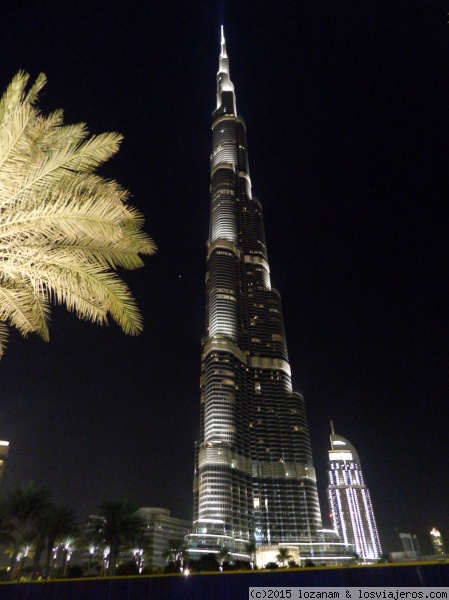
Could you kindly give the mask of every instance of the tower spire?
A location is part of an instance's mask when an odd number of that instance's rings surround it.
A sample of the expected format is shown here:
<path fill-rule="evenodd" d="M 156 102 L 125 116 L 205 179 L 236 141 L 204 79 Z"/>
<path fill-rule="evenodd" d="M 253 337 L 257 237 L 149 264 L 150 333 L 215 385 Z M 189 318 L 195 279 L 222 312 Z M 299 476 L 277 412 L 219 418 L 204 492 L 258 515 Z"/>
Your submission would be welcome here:
<path fill-rule="evenodd" d="M 224 27 L 222 24 L 221 29 L 221 56 L 227 56 L 226 53 L 226 45 L 224 33 Z"/>
<path fill-rule="evenodd" d="M 221 49 L 219 57 L 219 69 L 217 75 L 217 110 L 222 108 L 222 112 L 237 114 L 234 87 L 230 79 L 229 70 L 229 59 L 226 50 L 226 43 L 224 33 L 224 27 L 221 25 Z M 231 103 L 229 102 L 229 98 L 225 99 L 223 96 L 223 92 L 232 92 Z"/>

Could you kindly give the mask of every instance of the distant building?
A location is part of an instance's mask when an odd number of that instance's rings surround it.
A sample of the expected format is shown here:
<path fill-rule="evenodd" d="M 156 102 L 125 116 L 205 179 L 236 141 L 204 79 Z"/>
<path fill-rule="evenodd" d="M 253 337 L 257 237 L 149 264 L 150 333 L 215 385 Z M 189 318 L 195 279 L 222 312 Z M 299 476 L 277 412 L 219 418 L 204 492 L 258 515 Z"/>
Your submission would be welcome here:
<path fill-rule="evenodd" d="M 153 566 L 164 567 L 167 562 L 163 555 L 174 541 L 178 541 L 180 546 L 183 544 L 184 539 L 191 531 L 191 522 L 172 517 L 171 518 L 169 509 L 143 507 L 138 510 L 138 514 L 142 517 L 145 522 L 145 537 L 147 537 L 149 543 L 145 562 Z"/>
<path fill-rule="evenodd" d="M 443 555 L 446 553 L 444 545 L 443 539 L 439 530 L 434 527 L 430 532 L 431 539 L 434 552 L 437 556 Z"/>
<path fill-rule="evenodd" d="M 121 563 L 135 559 L 137 565 L 139 550 L 143 556 L 143 560 L 138 559 L 142 568 L 155 566 L 162 568 L 168 563 L 163 555 L 175 542 L 179 549 L 183 547 L 185 537 L 191 533 L 191 522 L 172 517 L 168 509 L 148 507 L 142 507 L 137 510 L 137 514 L 142 518 L 144 526 L 143 531 L 145 542 L 141 550 L 133 548 L 120 551 L 117 561 Z M 86 523 L 85 532 L 86 537 L 92 541 L 88 553 L 84 554 L 83 562 L 87 565 L 105 561 L 108 555 L 109 548 L 104 548 L 99 544 L 95 542 L 93 533 L 103 521 L 103 517 L 99 515 L 90 515 Z"/>
<path fill-rule="evenodd" d="M 442 537 L 439 531 L 434 527 L 430 532 L 434 553 L 430 555 L 422 555 L 418 538 L 415 534 L 407 533 L 398 533 L 403 548 L 402 552 L 393 552 L 389 555 L 392 562 L 410 562 L 418 560 L 421 562 L 426 561 L 435 562 L 435 555 L 446 558 L 446 553 Z"/>
<path fill-rule="evenodd" d="M 328 493 L 333 525 L 341 540 L 345 545 L 354 544 L 355 552 L 364 560 L 375 560 L 381 557 L 381 548 L 369 491 L 364 481 L 359 457 L 354 447 L 344 438 L 335 434 L 332 425 L 332 432 L 330 437 L 331 445 L 328 474 L 329 480 Z"/>
<path fill-rule="evenodd" d="M 403 549 L 404 558 L 409 559 L 415 559 L 421 555 L 421 551 L 419 542 L 417 537 L 415 534 L 407 533 L 403 533 L 399 532 L 399 537 L 401 541 Z"/>
<path fill-rule="evenodd" d="M 2 479 L 5 463 L 5 461 L 7 457 L 9 449 L 9 442 L 7 441 L 0 441 L 0 480 Z"/>

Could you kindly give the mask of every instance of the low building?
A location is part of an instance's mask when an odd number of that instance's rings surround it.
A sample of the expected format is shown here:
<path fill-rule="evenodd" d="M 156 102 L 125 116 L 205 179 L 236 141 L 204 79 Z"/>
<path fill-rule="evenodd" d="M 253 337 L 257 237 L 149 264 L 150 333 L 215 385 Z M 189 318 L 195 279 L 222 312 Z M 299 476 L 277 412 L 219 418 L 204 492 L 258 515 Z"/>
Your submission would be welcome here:
<path fill-rule="evenodd" d="M 410 559 L 417 559 L 421 554 L 420 544 L 416 535 L 409 533 L 399 533 L 399 537 L 401 541 L 405 558 Z"/>
<path fill-rule="evenodd" d="M 389 555 L 389 560 L 392 562 L 403 562 L 420 560 L 424 558 L 421 554 L 420 544 L 416 535 L 409 533 L 399 532 L 398 534 L 403 549 L 400 551 L 391 552 Z M 428 560 L 428 557 L 425 558 Z"/>
<path fill-rule="evenodd" d="M 191 533 L 192 522 L 176 518 L 170 516 L 170 511 L 167 509 L 148 507 L 143 507 L 138 510 L 138 514 L 142 517 L 145 522 L 145 536 L 148 542 L 148 548 L 146 552 L 146 558 L 145 562 L 157 567 L 164 567 L 168 561 L 164 557 L 164 553 L 168 550 L 172 543 L 178 541 L 181 548 L 185 537 Z"/>
<path fill-rule="evenodd" d="M 136 543 L 142 546 L 134 548 L 121 549 L 117 562 L 122 564 L 134 559 L 140 571 L 148 567 L 154 567 L 163 568 L 167 563 L 164 553 L 176 543 L 179 549 L 183 546 L 185 537 L 190 534 L 192 525 L 190 521 L 181 520 L 170 516 L 170 510 L 161 508 L 142 507 L 137 510 L 137 514 L 143 519 L 143 539 Z M 86 537 L 92 541 L 89 551 L 84 554 L 83 560 L 86 570 L 90 570 L 90 565 L 99 563 L 106 564 L 108 559 L 109 547 L 103 547 L 95 541 L 94 531 L 103 519 L 100 515 L 92 515 L 88 518 L 85 530 Z"/>

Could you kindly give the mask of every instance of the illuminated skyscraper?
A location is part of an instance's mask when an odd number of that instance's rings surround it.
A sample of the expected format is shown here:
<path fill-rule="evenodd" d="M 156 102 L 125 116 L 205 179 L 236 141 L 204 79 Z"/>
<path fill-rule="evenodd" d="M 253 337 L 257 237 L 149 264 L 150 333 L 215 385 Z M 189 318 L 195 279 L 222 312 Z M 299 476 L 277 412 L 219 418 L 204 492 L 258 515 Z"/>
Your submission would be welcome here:
<path fill-rule="evenodd" d="M 283 544 L 312 540 L 322 524 L 303 396 L 292 390 L 280 295 L 271 287 L 261 203 L 252 194 L 248 160 L 245 122 L 237 113 L 235 91 L 229 75 L 229 64 L 223 31 L 217 81 L 217 103 L 212 122 L 213 141 L 211 159 L 211 211 L 207 258 L 206 289 L 206 334 L 202 341 L 200 419 L 200 439 L 196 445 L 194 489 L 194 518 L 193 551 L 199 552 L 225 544 L 237 554 L 248 541 L 255 540 L 257 544 Z"/>
<path fill-rule="evenodd" d="M 443 555 L 446 553 L 445 550 L 443 539 L 439 530 L 434 527 L 430 532 L 431 539 L 434 552 L 437 555 Z"/>
<path fill-rule="evenodd" d="M 3 475 L 5 463 L 5 461 L 8 455 L 9 447 L 9 442 L 7 441 L 0 441 L 0 479 L 1 481 Z"/>
<path fill-rule="evenodd" d="M 332 425 L 332 432 L 330 437 L 331 447 L 329 454 L 329 485 L 328 490 L 330 506 L 334 529 L 345 544 L 353 544 L 358 555 L 365 560 L 378 559 L 382 553 L 369 491 L 364 482 L 360 460 L 354 447 L 344 438 L 335 434 Z"/>

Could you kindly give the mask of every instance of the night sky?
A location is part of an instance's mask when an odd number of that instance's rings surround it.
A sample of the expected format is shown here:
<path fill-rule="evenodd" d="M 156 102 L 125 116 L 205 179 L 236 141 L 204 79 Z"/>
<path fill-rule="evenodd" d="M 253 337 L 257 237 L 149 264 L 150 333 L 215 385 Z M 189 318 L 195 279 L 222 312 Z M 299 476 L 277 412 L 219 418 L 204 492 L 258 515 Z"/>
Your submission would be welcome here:
<path fill-rule="evenodd" d="M 133 499 L 140 505 L 170 508 L 173 516 L 192 519 L 193 445 L 199 434 L 200 339 L 204 335 L 206 246 L 209 216 L 209 158 L 219 50 L 219 27 L 224 22 L 232 82 L 236 89 L 238 113 L 246 119 L 253 194 L 263 203 L 272 283 L 281 292 L 294 388 L 305 396 L 324 521 L 330 527 L 326 494 L 330 424 L 356 447 L 371 494 L 383 549 L 400 550 L 398 530 L 417 534 L 424 549 L 429 551 L 428 532 L 436 525 L 449 543 L 448 478 L 448 321 L 447 317 L 449 150 L 449 34 L 447 2 L 278 1 L 200 2 L 148 1 L 15 2 L 0 6 L 1 51 L 0 78 L 1 91 L 19 69 L 49 77 L 40 102 L 45 113 L 63 107 L 67 123 L 86 121 L 91 132 L 118 131 L 126 137 L 120 151 L 100 172 L 126 186 L 146 219 L 145 230 L 156 240 L 158 251 L 141 270 L 123 273 L 141 308 L 146 326 L 139 338 L 126 337 L 114 323 L 105 329 L 79 320 L 60 306 L 53 311 L 50 343 L 14 334 L 0 366 L 0 438 L 11 441 L 10 455 L 1 486 L 5 490 L 28 480 L 51 487 L 55 500 L 77 509 L 82 520 L 104 499 Z"/>

